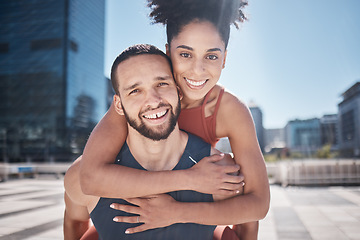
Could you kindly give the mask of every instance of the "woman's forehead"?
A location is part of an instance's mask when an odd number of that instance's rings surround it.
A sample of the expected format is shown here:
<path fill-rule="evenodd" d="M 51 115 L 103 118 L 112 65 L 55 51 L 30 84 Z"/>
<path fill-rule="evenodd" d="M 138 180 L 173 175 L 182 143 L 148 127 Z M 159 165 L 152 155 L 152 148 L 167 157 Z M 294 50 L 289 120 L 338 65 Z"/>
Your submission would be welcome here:
<path fill-rule="evenodd" d="M 225 45 L 216 27 L 212 23 L 205 21 L 194 21 L 182 27 L 181 31 L 171 40 L 171 47 L 177 48 L 180 45 L 185 45 L 190 47 L 198 45 L 210 48 L 218 48 L 220 47 L 225 48 Z"/>

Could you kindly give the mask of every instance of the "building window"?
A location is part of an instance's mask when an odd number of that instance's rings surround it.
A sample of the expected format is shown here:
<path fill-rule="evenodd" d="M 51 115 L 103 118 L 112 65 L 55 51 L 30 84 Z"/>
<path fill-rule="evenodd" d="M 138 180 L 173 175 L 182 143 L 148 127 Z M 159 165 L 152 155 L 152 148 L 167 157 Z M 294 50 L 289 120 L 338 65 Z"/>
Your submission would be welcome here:
<path fill-rule="evenodd" d="M 9 43 L 0 43 L 0 53 L 8 53 L 9 51 Z"/>
<path fill-rule="evenodd" d="M 78 45 L 75 41 L 71 40 L 70 43 L 70 49 L 75 52 L 79 51 L 78 50 Z"/>
<path fill-rule="evenodd" d="M 35 50 L 33 51 L 40 50 L 46 50 L 60 48 L 62 43 L 61 39 L 60 38 L 56 38 L 54 39 L 49 39 L 33 40 L 31 43 L 31 50 Z"/>
<path fill-rule="evenodd" d="M 353 141 L 354 136 L 355 132 L 355 125 L 354 116 L 354 112 L 355 111 L 351 110 L 342 115 L 342 122 L 341 120 L 342 126 L 342 138 L 344 142 Z"/>

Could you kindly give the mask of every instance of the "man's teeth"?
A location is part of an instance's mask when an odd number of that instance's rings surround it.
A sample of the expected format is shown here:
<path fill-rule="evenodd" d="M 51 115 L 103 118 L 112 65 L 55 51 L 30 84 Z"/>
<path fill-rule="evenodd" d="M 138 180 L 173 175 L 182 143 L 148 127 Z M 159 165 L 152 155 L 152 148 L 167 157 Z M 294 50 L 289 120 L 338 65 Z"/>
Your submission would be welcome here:
<path fill-rule="evenodd" d="M 148 115 L 144 115 L 145 118 L 150 119 L 154 119 L 159 118 L 165 115 L 167 111 L 166 110 L 158 113 Z"/>
<path fill-rule="evenodd" d="M 194 86 L 199 86 L 203 85 L 206 81 L 207 80 L 201 81 L 193 81 L 186 78 L 185 78 L 188 83 Z"/>

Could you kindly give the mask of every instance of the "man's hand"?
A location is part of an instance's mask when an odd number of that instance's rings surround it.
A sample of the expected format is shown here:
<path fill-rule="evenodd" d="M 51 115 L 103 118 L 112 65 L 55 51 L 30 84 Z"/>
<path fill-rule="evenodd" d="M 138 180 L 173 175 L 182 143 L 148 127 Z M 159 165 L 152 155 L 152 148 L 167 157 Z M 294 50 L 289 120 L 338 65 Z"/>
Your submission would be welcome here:
<path fill-rule="evenodd" d="M 175 219 L 175 213 L 177 209 L 177 201 L 173 199 L 170 195 L 166 194 L 162 194 L 158 195 L 155 195 L 143 198 L 138 198 L 124 199 L 130 203 L 137 206 L 125 205 L 115 203 L 111 204 L 111 208 L 138 215 L 136 216 L 118 216 L 113 219 L 115 222 L 136 223 L 143 223 L 142 225 L 132 228 L 127 229 L 125 233 L 130 234 L 144 231 L 150 229 L 165 227 L 173 224 L 177 222 Z"/>
<path fill-rule="evenodd" d="M 204 158 L 192 167 L 187 170 L 190 181 L 189 185 L 189 189 L 203 193 L 218 195 L 228 196 L 229 197 L 241 193 L 244 185 L 244 178 L 242 174 L 239 174 L 240 166 L 236 165 L 234 161 L 229 154 L 217 154 Z"/>

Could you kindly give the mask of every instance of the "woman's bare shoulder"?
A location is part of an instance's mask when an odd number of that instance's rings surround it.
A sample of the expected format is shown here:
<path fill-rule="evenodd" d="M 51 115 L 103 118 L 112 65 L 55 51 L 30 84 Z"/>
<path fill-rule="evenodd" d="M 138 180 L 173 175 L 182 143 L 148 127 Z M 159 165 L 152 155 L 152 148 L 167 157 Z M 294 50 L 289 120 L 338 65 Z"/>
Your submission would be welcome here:
<path fill-rule="evenodd" d="M 221 100 L 220 105 L 217 116 L 217 123 L 216 128 L 217 136 L 222 137 L 229 137 L 230 132 L 233 132 L 234 128 L 239 129 L 244 129 L 249 127 L 253 124 L 251 115 L 249 109 L 246 104 L 235 95 L 228 91 L 226 89 Z"/>
<path fill-rule="evenodd" d="M 220 107 L 219 111 L 227 111 L 230 110 L 241 113 L 241 112 L 244 114 L 248 113 L 248 108 L 246 104 L 244 102 L 231 92 L 226 89 L 225 90 L 223 96 L 221 100 Z M 225 112 L 226 115 L 230 114 L 231 113 L 227 113 Z"/>

